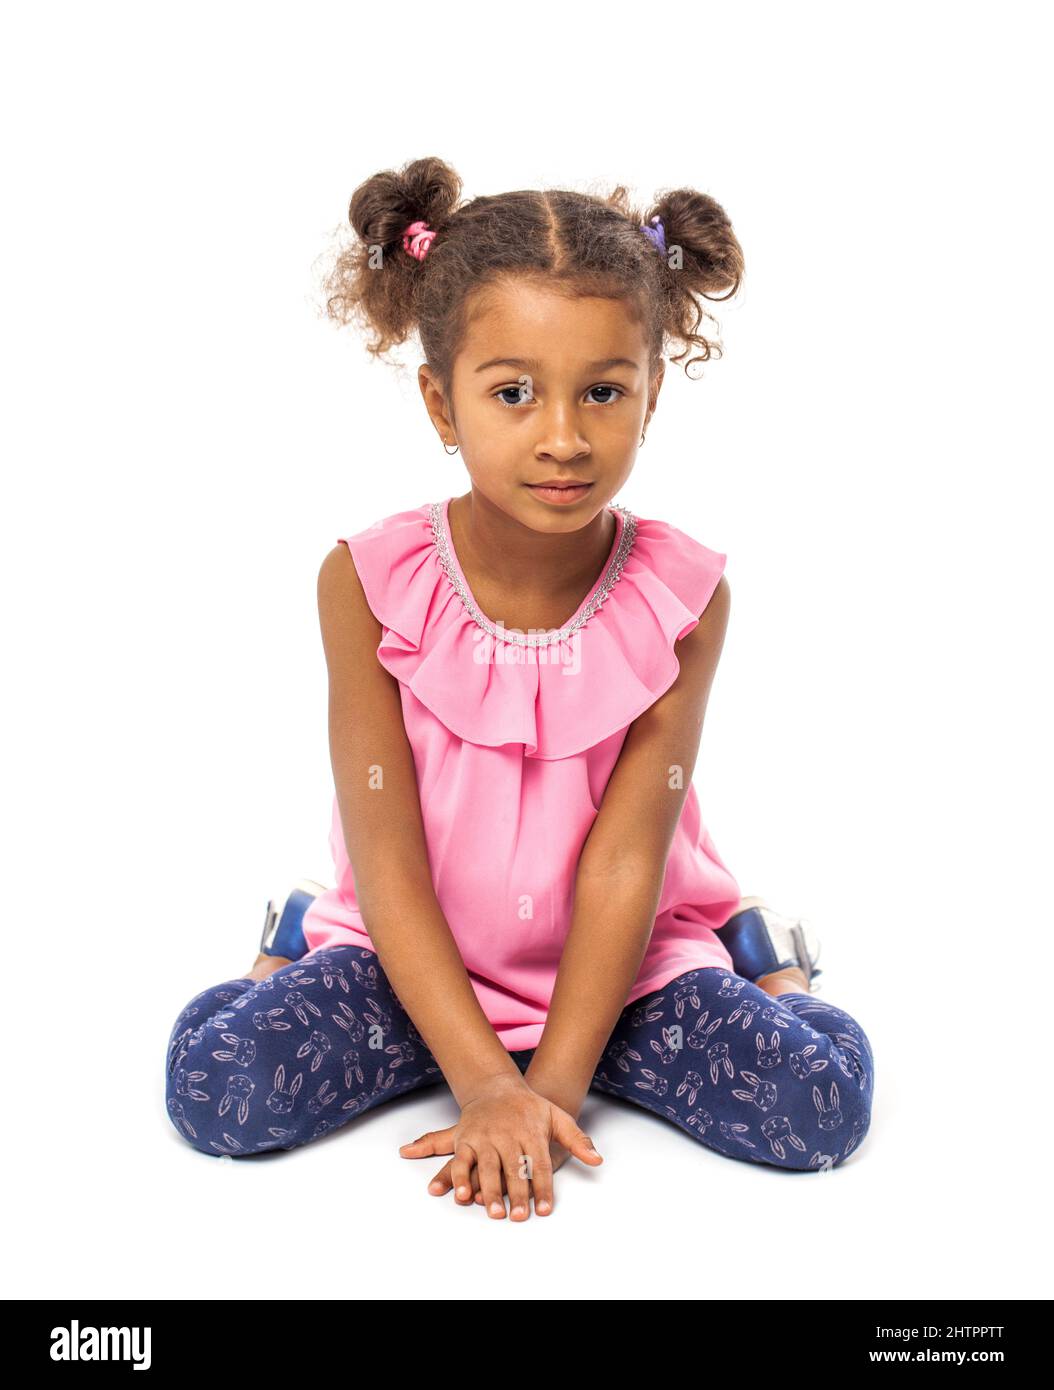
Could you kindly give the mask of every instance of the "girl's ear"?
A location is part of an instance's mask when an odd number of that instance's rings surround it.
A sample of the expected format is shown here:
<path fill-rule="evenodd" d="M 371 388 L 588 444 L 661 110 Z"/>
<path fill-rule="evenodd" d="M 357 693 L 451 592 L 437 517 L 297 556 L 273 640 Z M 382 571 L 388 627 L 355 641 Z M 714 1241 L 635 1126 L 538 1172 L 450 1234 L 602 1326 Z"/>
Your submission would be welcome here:
<path fill-rule="evenodd" d="M 659 369 L 650 387 L 649 394 L 647 418 L 645 424 L 646 426 L 656 408 L 658 396 L 664 379 L 665 369 L 665 359 L 660 364 Z"/>
<path fill-rule="evenodd" d="M 418 381 L 427 411 L 439 435 L 442 440 L 452 439 L 453 433 L 452 423 L 448 417 L 444 396 L 431 368 L 428 364 L 421 364 L 418 369 Z"/>

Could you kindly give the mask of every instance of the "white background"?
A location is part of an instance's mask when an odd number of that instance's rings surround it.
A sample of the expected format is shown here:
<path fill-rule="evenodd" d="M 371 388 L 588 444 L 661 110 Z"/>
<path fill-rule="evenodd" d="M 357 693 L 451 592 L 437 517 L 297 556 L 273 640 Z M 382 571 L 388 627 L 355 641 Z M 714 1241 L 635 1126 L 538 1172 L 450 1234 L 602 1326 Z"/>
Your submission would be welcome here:
<path fill-rule="evenodd" d="M 1049 732 L 1050 273 L 1048 52 L 1043 6 L 891 3 L 604 8 L 535 4 L 521 15 L 482 5 L 398 11 L 315 4 L 42 4 L 6 13 L 3 42 L 4 723 L 6 1294 L 10 1296 L 564 1298 L 1049 1297 Z M 441 1160 L 403 1161 L 398 1144 L 457 1117 L 446 1090 L 396 1100 L 315 1144 L 250 1163 L 211 1160 L 183 1143 L 164 1113 L 163 1062 L 170 1025 L 191 995 L 252 965 L 265 903 L 303 875 L 331 883 L 325 672 L 314 600 L 318 565 L 335 540 L 396 511 L 466 491 L 462 458 L 445 456 L 418 396 L 413 343 L 402 376 L 320 315 L 317 279 L 353 188 L 372 173 L 433 153 L 454 165 L 469 197 L 525 187 L 632 188 L 643 206 L 664 188 L 699 187 L 726 207 L 746 253 L 747 277 L 738 299 L 715 307 L 726 355 L 692 382 L 673 364 L 623 502 L 727 553 L 733 612 L 695 776 L 705 819 L 743 891 L 812 922 L 823 939 L 825 996 L 860 1019 L 877 1051 L 872 1131 L 854 1162 L 825 1177 L 727 1161 L 661 1120 L 595 1095 L 582 1115 L 607 1163 L 560 1170 L 554 1216 L 514 1226 L 425 1192 Z"/>

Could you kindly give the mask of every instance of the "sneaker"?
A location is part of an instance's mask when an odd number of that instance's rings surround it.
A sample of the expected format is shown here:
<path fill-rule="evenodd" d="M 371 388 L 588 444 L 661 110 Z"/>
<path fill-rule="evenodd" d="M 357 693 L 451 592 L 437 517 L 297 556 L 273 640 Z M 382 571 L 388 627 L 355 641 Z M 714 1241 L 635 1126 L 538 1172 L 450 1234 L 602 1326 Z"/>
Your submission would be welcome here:
<path fill-rule="evenodd" d="M 817 964 L 821 948 L 819 939 L 810 923 L 804 919 L 795 919 L 777 914 L 761 897 L 742 898 L 738 911 L 716 933 L 729 951 L 737 974 L 752 981 L 783 968 L 795 966 L 802 970 L 809 984 L 809 991 L 815 993 L 819 987 L 817 979 L 822 973 Z"/>
<path fill-rule="evenodd" d="M 302 919 L 315 898 L 327 890 L 324 885 L 310 880 L 300 880 L 295 884 L 286 897 L 277 907 L 274 900 L 268 901 L 259 950 L 261 954 L 284 957 L 290 960 L 300 960 L 307 952 L 307 946 L 302 929 Z"/>

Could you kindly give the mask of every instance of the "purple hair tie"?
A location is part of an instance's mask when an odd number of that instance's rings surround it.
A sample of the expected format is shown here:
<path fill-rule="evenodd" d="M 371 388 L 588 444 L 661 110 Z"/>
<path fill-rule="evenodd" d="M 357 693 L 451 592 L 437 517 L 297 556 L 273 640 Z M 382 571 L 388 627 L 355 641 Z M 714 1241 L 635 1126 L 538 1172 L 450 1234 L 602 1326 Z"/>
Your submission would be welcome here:
<path fill-rule="evenodd" d="M 641 229 L 661 254 L 665 256 L 666 252 L 665 231 L 658 214 L 650 220 L 656 227 L 641 224 Z"/>

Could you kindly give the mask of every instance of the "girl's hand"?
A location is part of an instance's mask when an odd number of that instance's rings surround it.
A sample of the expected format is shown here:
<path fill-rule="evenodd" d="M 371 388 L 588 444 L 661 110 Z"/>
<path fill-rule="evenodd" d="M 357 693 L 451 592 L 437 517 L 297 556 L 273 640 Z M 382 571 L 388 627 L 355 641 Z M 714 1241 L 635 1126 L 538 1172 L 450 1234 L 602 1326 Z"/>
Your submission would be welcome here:
<path fill-rule="evenodd" d="M 550 1143 L 550 1154 L 553 1172 L 559 1169 L 570 1156 L 568 1149 L 553 1139 Z M 473 1202 L 477 1205 L 484 1205 L 484 1200 L 480 1185 L 478 1173 L 478 1165 L 473 1164 L 470 1181 L 474 1192 Z M 532 1183 L 532 1194 L 535 1200 L 535 1208 L 537 1212 L 539 1198 L 534 1192 Z M 551 1205 L 546 1210 L 539 1212 L 540 1216 L 550 1214 Z M 503 1177 L 502 1187 L 504 1195 L 506 1189 Z M 446 1173 L 449 1169 L 445 1168 L 442 1172 Z"/>
<path fill-rule="evenodd" d="M 458 1205 L 474 1205 L 472 1170 L 476 1167 L 478 1187 L 489 1215 L 499 1220 L 506 1216 L 503 1189 L 510 1195 L 512 1220 L 526 1220 L 529 1215 L 529 1198 L 532 1188 L 538 1215 L 549 1214 L 553 1205 L 553 1173 L 557 1166 L 550 1154 L 553 1141 L 584 1162 L 594 1166 L 604 1161 L 571 1115 L 530 1088 L 522 1078 L 500 1077 L 462 1108 L 459 1123 L 447 1129 L 427 1133 L 399 1150 L 406 1157 L 424 1157 L 448 1152 L 454 1155 L 429 1184 L 429 1190 L 439 1196 L 453 1188 Z M 529 1161 L 530 1180 L 525 1169 L 525 1160 Z"/>

